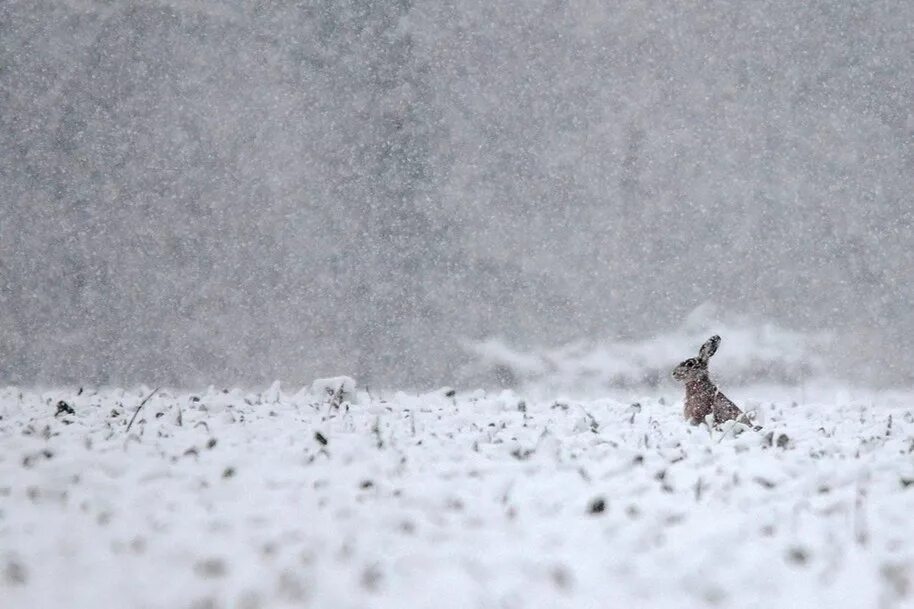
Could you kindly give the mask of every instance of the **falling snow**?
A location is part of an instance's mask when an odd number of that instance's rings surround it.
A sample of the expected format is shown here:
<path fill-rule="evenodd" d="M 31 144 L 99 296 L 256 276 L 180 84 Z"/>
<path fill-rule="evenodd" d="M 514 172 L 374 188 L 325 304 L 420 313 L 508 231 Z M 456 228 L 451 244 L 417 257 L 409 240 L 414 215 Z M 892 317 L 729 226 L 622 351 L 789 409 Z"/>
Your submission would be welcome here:
<path fill-rule="evenodd" d="M 668 2 L 657 0 L 308 0 L 303 2 L 30 0 L 0 3 L 0 605 L 1 609 L 546 608 L 810 607 L 900 609 L 914 605 L 914 81 L 914 2 L 907 0 Z M 723 337 L 710 377 L 761 429 L 683 421 L 683 390 L 670 373 L 712 335 Z"/>

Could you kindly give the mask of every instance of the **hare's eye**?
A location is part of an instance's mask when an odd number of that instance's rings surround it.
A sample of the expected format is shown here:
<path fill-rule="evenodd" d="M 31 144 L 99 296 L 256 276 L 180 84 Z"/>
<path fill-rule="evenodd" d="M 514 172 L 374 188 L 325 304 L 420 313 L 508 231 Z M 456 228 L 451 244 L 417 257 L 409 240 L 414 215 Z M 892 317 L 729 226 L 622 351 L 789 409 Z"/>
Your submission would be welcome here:
<path fill-rule="evenodd" d="M 690 368 L 694 367 L 694 362 L 692 361 L 687 361 L 685 365 L 686 365 L 686 367 Z"/>

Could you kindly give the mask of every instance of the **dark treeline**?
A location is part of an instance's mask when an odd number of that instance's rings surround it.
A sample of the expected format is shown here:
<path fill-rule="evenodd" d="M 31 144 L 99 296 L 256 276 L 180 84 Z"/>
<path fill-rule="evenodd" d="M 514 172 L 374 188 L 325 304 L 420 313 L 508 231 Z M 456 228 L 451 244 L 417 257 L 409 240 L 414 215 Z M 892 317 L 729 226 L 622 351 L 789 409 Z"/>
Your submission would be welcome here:
<path fill-rule="evenodd" d="M 903 0 L 866 2 L 660 2 L 429 0 L 270 2 L 115 2 L 30 0 L 0 4 L 0 383 L 262 383 L 279 377 L 292 383 L 343 371 L 376 386 L 447 383 L 464 356 L 459 341 L 496 335 L 521 345 L 554 344 L 583 337 L 634 338 L 669 329 L 703 301 L 803 330 L 833 329 L 840 337 L 835 366 L 871 383 L 912 381 L 914 320 L 914 3 Z"/>

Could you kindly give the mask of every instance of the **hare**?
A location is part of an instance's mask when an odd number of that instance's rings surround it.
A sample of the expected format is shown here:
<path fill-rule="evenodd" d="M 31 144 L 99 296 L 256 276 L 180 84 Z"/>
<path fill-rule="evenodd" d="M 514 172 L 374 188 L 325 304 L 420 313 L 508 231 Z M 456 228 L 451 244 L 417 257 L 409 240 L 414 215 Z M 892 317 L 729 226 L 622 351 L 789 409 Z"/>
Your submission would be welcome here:
<path fill-rule="evenodd" d="M 709 414 L 713 414 L 713 424 L 719 424 L 728 420 L 735 420 L 753 427 L 752 422 L 731 400 L 724 395 L 710 379 L 708 373 L 708 362 L 717 350 L 721 340 L 720 336 L 714 335 L 702 345 L 697 358 L 690 358 L 682 362 L 671 372 L 675 379 L 684 383 L 686 391 L 684 414 L 686 420 L 693 425 L 698 425 L 704 421 Z"/>

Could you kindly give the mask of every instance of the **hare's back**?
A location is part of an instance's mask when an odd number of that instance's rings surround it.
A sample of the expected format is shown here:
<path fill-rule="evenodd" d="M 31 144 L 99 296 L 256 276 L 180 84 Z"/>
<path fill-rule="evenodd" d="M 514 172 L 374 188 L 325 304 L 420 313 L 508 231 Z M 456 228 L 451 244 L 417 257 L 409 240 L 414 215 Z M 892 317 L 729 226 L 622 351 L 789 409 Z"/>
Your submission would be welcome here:
<path fill-rule="evenodd" d="M 743 414 L 741 410 L 728 398 L 722 393 L 717 393 L 714 400 L 713 408 L 715 421 L 720 422 L 737 418 Z"/>

